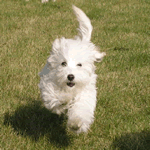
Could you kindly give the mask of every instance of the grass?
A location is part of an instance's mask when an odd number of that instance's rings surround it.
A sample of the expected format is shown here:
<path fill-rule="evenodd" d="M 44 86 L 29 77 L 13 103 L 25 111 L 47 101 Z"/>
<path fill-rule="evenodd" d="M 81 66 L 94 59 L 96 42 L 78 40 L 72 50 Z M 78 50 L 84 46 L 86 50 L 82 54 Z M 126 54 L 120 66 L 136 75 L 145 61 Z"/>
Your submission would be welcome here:
<path fill-rule="evenodd" d="M 37 149 L 42 150 L 71 149 L 86 150 L 84 149 L 95 150 L 149 150 L 150 148 L 150 53 L 150 28 L 149 24 L 150 4 L 150 0 L 129 0 L 125 1 L 121 0 L 91 0 L 87 1 L 83 0 L 58 0 L 54 3 L 51 1 L 45 4 L 41 4 L 40 0 L 31 0 L 27 2 L 24 0 L 0 0 L 0 30 L 1 80 L 0 121 L 0 149 L 5 150 L 5 149 L 14 150 L 22 149 L 27 150 Z M 97 82 L 98 94 L 97 108 L 95 112 L 95 121 L 88 134 L 82 134 L 78 136 L 67 132 L 66 127 L 66 119 L 52 114 L 44 108 L 41 102 L 40 93 L 38 87 L 39 80 L 38 73 L 44 65 L 49 54 L 53 40 L 58 37 L 64 36 L 68 38 L 72 37 L 77 33 L 76 29 L 78 24 L 71 9 L 71 4 L 74 4 L 82 9 L 90 18 L 94 28 L 92 38 L 92 42 L 101 47 L 101 51 L 105 51 L 107 55 L 101 64 L 96 64 L 98 77 Z"/>

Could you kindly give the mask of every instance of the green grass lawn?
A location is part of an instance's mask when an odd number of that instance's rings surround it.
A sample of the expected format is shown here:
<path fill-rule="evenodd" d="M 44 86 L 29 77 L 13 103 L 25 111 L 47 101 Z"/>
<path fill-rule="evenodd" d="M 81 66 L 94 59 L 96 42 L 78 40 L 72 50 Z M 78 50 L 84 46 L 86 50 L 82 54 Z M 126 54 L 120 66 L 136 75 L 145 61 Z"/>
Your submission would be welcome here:
<path fill-rule="evenodd" d="M 24 0 L 0 0 L 0 48 L 1 62 L 0 66 L 1 80 L 0 121 L 0 150 L 57 150 L 55 149 L 76 150 L 150 150 L 150 0 L 58 0 L 55 3 L 51 1 L 43 5 L 39 0 L 31 0 L 27 2 Z M 66 128 L 66 119 L 53 114 L 44 108 L 41 102 L 40 93 L 38 88 L 39 78 L 38 74 L 44 65 L 49 54 L 53 42 L 55 38 L 64 36 L 70 38 L 77 34 L 77 30 L 78 24 L 72 10 L 72 3 L 81 9 L 90 17 L 93 27 L 92 42 L 101 47 L 101 51 L 108 53 L 101 63 L 96 64 L 97 68 L 96 72 L 98 75 L 97 84 L 98 98 L 97 107 L 95 113 L 95 121 L 91 127 L 91 130 L 86 134 L 81 134 L 78 136 L 68 132 Z"/>

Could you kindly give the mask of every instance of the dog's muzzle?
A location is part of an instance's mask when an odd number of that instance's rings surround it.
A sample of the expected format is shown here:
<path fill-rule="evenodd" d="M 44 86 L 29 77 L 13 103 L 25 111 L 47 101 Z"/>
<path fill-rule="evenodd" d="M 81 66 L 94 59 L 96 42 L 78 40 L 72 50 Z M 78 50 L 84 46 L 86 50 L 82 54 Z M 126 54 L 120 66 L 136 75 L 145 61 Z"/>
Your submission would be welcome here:
<path fill-rule="evenodd" d="M 67 85 L 70 87 L 72 87 L 76 84 L 73 82 L 72 82 L 74 79 L 75 78 L 73 74 L 69 74 L 67 77 L 69 81 L 68 83 L 67 81 Z"/>

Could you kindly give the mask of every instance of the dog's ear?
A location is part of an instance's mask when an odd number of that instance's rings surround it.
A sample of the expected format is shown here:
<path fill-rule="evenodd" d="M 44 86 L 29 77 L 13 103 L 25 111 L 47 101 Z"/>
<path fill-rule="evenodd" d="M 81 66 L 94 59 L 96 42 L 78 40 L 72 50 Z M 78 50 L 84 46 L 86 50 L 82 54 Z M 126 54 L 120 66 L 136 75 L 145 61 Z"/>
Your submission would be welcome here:
<path fill-rule="evenodd" d="M 64 48 L 66 43 L 66 39 L 63 37 L 59 39 L 55 39 L 52 45 L 52 50 L 49 58 L 47 59 L 48 65 L 52 67 L 52 68 L 56 67 L 57 61 L 58 63 L 57 57 L 61 52 L 62 51 L 60 50 Z"/>
<path fill-rule="evenodd" d="M 52 53 L 52 56 L 51 54 L 47 60 L 47 67 L 50 68 L 54 68 L 55 67 L 55 63 L 56 61 L 54 55 Z"/>
<path fill-rule="evenodd" d="M 97 62 L 101 62 L 103 58 L 106 54 L 105 52 L 100 52 L 99 48 L 97 47 L 95 47 L 94 52 L 95 61 Z"/>
<path fill-rule="evenodd" d="M 67 40 L 63 37 L 59 39 L 55 39 L 52 45 L 52 53 L 58 53 L 61 49 L 61 48 L 65 47 L 66 41 Z"/>
<path fill-rule="evenodd" d="M 52 53 L 58 52 L 58 51 L 60 48 L 60 39 L 55 39 L 52 45 Z"/>
<path fill-rule="evenodd" d="M 48 67 L 52 67 L 55 65 L 53 65 L 55 61 L 55 55 L 56 57 L 58 53 L 61 45 L 60 43 L 60 39 L 55 39 L 52 45 L 52 50 L 50 55 L 48 59 L 47 60 L 47 65 Z"/>
<path fill-rule="evenodd" d="M 91 21 L 90 20 L 82 10 L 73 5 L 72 7 L 79 23 L 79 29 L 78 27 L 79 34 L 78 32 L 78 37 L 80 37 L 82 41 L 83 40 L 90 41 L 93 28 L 91 24 Z"/>

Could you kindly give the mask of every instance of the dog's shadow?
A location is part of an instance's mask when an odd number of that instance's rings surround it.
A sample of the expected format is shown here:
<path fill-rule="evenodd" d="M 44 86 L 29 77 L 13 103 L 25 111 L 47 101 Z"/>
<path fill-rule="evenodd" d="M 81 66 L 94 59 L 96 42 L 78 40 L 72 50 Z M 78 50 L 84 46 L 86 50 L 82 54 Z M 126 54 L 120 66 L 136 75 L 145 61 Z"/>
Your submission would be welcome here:
<path fill-rule="evenodd" d="M 119 137 L 116 137 L 113 142 L 111 146 L 112 146 L 112 149 L 117 150 L 115 149 L 122 150 L 150 150 L 150 131 L 146 130 L 144 131 L 142 131 L 138 133 L 128 133 L 123 135 Z"/>
<path fill-rule="evenodd" d="M 16 109 L 16 111 L 12 113 L 9 112 L 5 113 L 4 119 L 4 123 L 5 125 L 9 125 L 13 128 L 15 132 L 24 136 L 28 136 L 33 140 L 37 141 L 41 136 L 47 136 L 50 142 L 51 144 L 52 142 L 55 146 L 62 147 L 67 147 L 70 143 L 71 145 L 71 138 L 67 133 L 66 129 L 66 125 L 65 120 L 66 120 L 64 116 L 59 117 L 58 115 L 53 114 L 45 108 L 43 107 L 42 106 L 40 101 L 32 101 L 32 99 L 30 104 L 26 106 L 22 106 Z"/>

